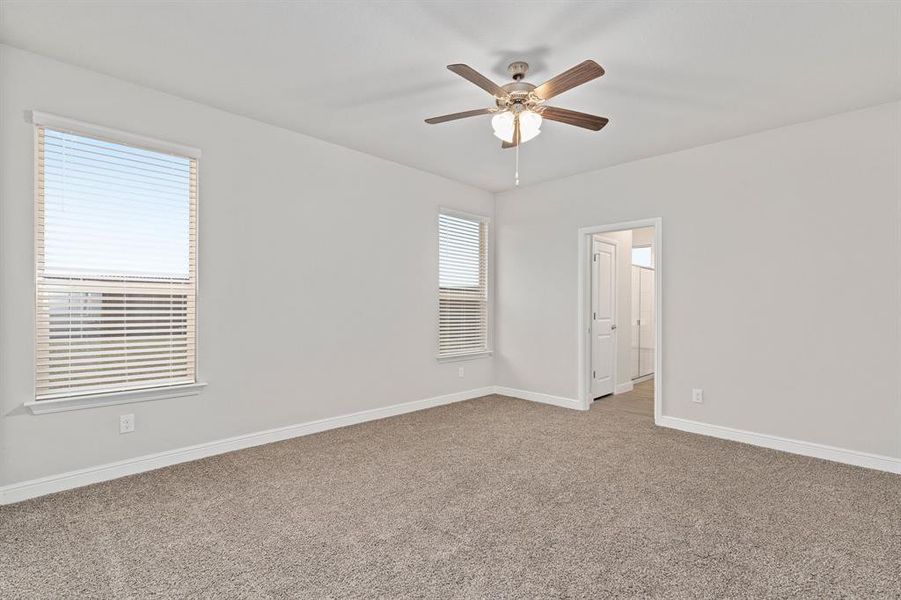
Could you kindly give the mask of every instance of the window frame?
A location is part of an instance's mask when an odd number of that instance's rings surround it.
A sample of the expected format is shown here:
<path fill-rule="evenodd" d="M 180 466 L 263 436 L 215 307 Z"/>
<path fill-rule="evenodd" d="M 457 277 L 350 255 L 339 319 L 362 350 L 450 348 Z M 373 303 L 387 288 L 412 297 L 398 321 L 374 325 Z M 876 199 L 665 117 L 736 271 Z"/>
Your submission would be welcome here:
<path fill-rule="evenodd" d="M 435 359 L 440 363 L 467 361 L 493 356 L 493 259 L 493 240 L 492 218 L 488 215 L 473 213 L 443 206 L 439 206 L 435 219 L 436 280 L 438 284 L 436 291 L 435 315 L 437 328 L 435 342 Z M 440 347 L 440 265 L 441 261 L 440 248 L 440 219 L 442 215 L 479 222 L 486 227 L 485 244 L 485 296 L 486 340 L 484 349 L 452 354 L 440 354 Z"/>
<path fill-rule="evenodd" d="M 206 385 L 200 376 L 198 316 L 200 295 L 199 288 L 200 235 L 199 228 L 199 180 L 201 151 L 196 148 L 37 111 L 31 111 L 26 114 L 26 121 L 33 125 L 33 203 L 35 218 L 32 229 L 34 252 L 32 270 L 32 318 L 33 328 L 32 367 L 33 381 L 31 398 L 23 404 L 33 414 L 40 414 L 160 399 L 198 395 Z M 194 277 L 195 328 L 194 347 L 194 382 L 161 386 L 120 390 L 99 391 L 63 397 L 38 400 L 36 396 L 38 367 L 37 363 L 38 289 L 37 275 L 38 267 L 39 240 L 37 235 L 38 211 L 41 199 L 38 166 L 40 148 L 39 132 L 41 128 L 53 130 L 191 159 L 195 162 L 196 172 L 194 207 L 196 222 L 193 252 L 195 256 Z"/>

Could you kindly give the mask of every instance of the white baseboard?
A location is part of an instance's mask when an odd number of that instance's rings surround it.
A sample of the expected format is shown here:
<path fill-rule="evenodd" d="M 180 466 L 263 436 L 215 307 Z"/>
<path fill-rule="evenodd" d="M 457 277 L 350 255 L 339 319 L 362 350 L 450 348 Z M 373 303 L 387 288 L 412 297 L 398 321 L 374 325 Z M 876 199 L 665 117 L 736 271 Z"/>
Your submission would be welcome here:
<path fill-rule="evenodd" d="M 490 386 L 374 409 L 257 432 L 87 468 L 44 477 L 0 487 L 0 506 L 62 491 L 224 453 L 307 435 L 328 430 L 416 411 L 493 394 L 494 386 Z"/>
<path fill-rule="evenodd" d="M 582 404 L 575 399 L 499 386 L 490 386 L 450 394 L 253 433 L 49 476 L 0 487 L 0 505 L 9 504 L 53 493 L 233 451 L 288 439 L 489 395 L 496 394 L 577 410 L 583 410 Z M 827 460 L 894 473 L 901 474 L 901 459 L 756 433 L 674 417 L 663 416 L 656 423 L 661 426 Z"/>
<path fill-rule="evenodd" d="M 575 399 L 535 392 L 499 386 L 495 386 L 493 393 L 516 398 L 546 404 L 578 410 L 584 410 L 582 403 Z"/>
<path fill-rule="evenodd" d="M 901 475 L 901 459 L 813 443 L 746 431 L 723 426 L 715 425 L 669 416 L 662 416 L 656 421 L 657 425 L 687 432 L 709 436 L 821 459 L 893 473 Z"/>
<path fill-rule="evenodd" d="M 615 385 L 614 395 L 617 395 L 628 392 L 633 391 L 634 387 L 634 383 L 631 381 Z"/>

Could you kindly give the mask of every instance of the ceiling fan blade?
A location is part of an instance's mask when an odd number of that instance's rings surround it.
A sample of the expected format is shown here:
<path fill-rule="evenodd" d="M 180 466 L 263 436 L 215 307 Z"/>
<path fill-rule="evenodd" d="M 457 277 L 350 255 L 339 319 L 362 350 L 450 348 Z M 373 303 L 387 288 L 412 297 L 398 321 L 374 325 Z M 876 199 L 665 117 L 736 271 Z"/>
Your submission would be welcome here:
<path fill-rule="evenodd" d="M 495 112 L 495 110 L 490 108 L 484 108 L 461 112 L 425 119 L 425 122 L 431 124 L 436 124 L 459 119 L 489 114 Z"/>
<path fill-rule="evenodd" d="M 604 69 L 598 64 L 591 60 L 587 60 L 560 74 L 544 83 L 533 90 L 533 93 L 542 99 L 547 100 L 568 90 L 592 80 L 601 76 L 605 73 Z"/>
<path fill-rule="evenodd" d="M 478 86 L 498 98 L 506 98 L 510 94 L 505 90 L 467 65 L 463 64 L 453 64 L 447 66 L 448 69 Z"/>
<path fill-rule="evenodd" d="M 609 119 L 603 117 L 555 107 L 545 106 L 541 113 L 542 118 L 588 129 L 594 131 L 598 131 L 608 123 Z"/>

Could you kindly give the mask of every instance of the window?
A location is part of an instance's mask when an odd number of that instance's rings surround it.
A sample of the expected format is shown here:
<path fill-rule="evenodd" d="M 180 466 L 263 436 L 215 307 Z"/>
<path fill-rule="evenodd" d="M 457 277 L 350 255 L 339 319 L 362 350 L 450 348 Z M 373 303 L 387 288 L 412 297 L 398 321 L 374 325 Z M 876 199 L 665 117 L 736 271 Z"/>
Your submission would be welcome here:
<path fill-rule="evenodd" d="M 487 352 L 488 348 L 487 247 L 488 223 L 486 219 L 443 212 L 439 218 L 439 358 Z"/>
<path fill-rule="evenodd" d="M 180 156 L 110 141 L 106 136 L 90 137 L 37 122 L 36 267 L 36 401 L 110 392 L 164 387 L 195 382 L 195 322 L 197 157 Z"/>
<path fill-rule="evenodd" d="M 649 268 L 653 268 L 653 254 L 651 246 L 645 247 L 632 247 L 632 265 L 641 266 Z"/>

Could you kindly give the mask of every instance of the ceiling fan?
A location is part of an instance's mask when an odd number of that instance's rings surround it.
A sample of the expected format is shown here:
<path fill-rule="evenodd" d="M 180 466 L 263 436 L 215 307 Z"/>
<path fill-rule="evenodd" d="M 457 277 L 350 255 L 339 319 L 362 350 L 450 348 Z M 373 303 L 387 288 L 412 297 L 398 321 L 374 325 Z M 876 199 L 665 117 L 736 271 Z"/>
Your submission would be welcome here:
<path fill-rule="evenodd" d="M 510 64 L 507 70 L 513 81 L 502 86 L 496 84 L 464 63 L 448 65 L 448 69 L 473 83 L 493 95 L 496 106 L 450 114 L 426 119 L 425 123 L 436 124 L 476 116 L 492 114 L 491 122 L 495 137 L 502 139 L 502 148 L 517 147 L 539 135 L 542 121 L 546 119 L 597 131 L 609 123 L 607 118 L 546 105 L 546 101 L 570 89 L 602 76 L 605 72 L 601 66 L 592 60 L 587 60 L 537 86 L 523 80 L 530 66 L 526 62 L 518 61 Z"/>

